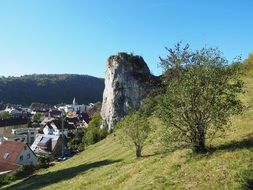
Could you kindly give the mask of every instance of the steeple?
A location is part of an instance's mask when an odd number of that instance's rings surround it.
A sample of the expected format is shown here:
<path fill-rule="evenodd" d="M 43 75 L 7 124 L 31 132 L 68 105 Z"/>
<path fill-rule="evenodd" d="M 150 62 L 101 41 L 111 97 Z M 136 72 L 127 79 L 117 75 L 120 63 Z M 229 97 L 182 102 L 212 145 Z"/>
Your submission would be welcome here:
<path fill-rule="evenodd" d="M 73 102 L 73 106 L 75 106 L 76 105 L 76 101 L 74 96 Z"/>

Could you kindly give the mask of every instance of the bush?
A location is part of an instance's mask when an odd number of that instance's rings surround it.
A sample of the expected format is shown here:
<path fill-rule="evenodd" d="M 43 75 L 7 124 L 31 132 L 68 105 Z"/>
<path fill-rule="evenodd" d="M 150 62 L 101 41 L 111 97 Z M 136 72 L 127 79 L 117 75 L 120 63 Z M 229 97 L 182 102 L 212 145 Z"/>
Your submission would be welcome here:
<path fill-rule="evenodd" d="M 15 180 L 16 180 L 15 175 L 12 173 L 7 173 L 9 174 L 1 175 L 0 178 L 0 187 L 4 185 L 5 185 L 9 184 Z"/>
<path fill-rule="evenodd" d="M 36 169 L 36 165 L 30 164 L 28 165 L 23 165 L 21 168 L 21 170 L 18 170 L 15 176 L 19 179 L 26 177 L 32 174 Z"/>
<path fill-rule="evenodd" d="M 45 156 L 40 156 L 38 159 L 38 167 L 41 168 L 48 168 L 50 166 L 50 162 L 54 160 L 53 159 L 52 156 L 48 155 L 43 155 Z"/>
<path fill-rule="evenodd" d="M 97 143 L 98 142 L 103 139 L 107 136 L 107 129 L 94 126 L 89 126 L 87 130 L 86 137 L 86 142 L 88 145 Z"/>

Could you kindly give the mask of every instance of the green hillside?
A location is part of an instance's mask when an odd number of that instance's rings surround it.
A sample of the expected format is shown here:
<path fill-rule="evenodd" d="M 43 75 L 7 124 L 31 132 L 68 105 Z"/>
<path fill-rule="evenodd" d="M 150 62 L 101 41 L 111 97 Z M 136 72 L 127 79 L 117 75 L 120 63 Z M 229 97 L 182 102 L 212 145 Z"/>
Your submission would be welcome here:
<path fill-rule="evenodd" d="M 96 144 L 91 146 L 85 151 L 62 163 L 58 163 L 54 166 L 48 169 L 39 171 L 36 176 L 26 181 L 19 181 L 9 186 L 1 189 L 11 190 L 18 189 L 67 189 L 65 190 L 86 189 L 98 190 L 105 189 L 168 189 L 241 189 L 247 185 L 253 185 L 253 82 L 253 78 L 244 78 L 246 87 L 246 91 L 242 98 L 246 108 L 242 115 L 233 118 L 231 129 L 227 130 L 226 134 L 208 143 L 212 147 L 212 151 L 205 155 L 194 156 L 188 149 L 179 150 L 172 153 L 164 153 L 158 141 L 144 148 L 144 157 L 137 160 L 134 153 L 121 145 L 117 139 L 117 135 L 113 134 L 104 140 Z M 157 128 L 161 125 L 153 118 L 153 127 Z"/>

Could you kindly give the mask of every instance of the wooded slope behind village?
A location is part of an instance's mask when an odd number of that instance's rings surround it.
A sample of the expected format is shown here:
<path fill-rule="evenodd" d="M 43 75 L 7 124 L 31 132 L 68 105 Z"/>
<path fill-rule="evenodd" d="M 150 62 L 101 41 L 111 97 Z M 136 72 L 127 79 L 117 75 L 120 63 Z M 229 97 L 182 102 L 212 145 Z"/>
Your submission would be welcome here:
<path fill-rule="evenodd" d="M 25 105 L 29 105 L 33 102 L 37 102 L 49 104 L 53 105 L 55 104 L 71 102 L 74 96 L 82 103 L 86 103 L 101 101 L 104 87 L 104 79 L 94 77 L 86 75 L 61 74 L 59 75 L 53 74 L 51 75 L 27 75 L 19 77 L 0 77 L 0 98 L 3 103 L 20 104 Z"/>

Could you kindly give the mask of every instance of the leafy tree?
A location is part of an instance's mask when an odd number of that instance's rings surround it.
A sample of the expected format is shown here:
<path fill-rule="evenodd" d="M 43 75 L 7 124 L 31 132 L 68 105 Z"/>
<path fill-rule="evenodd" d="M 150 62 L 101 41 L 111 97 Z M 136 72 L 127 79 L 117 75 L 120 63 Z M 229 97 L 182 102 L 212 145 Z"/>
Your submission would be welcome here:
<path fill-rule="evenodd" d="M 9 119 L 11 116 L 9 113 L 4 111 L 5 112 L 1 112 L 0 115 L 0 119 Z"/>
<path fill-rule="evenodd" d="M 138 111 L 144 116 L 148 118 L 148 117 L 152 116 L 152 115 L 156 109 L 156 108 L 158 104 L 161 100 L 162 96 L 159 94 L 157 95 L 152 95 L 147 97 L 143 100 L 142 101 L 139 107 Z"/>
<path fill-rule="evenodd" d="M 245 64 L 251 67 L 253 67 L 253 51 L 252 54 L 251 52 L 246 60 L 245 59 Z"/>
<path fill-rule="evenodd" d="M 206 151 L 206 138 L 212 138 L 219 131 L 224 131 L 230 120 L 230 115 L 239 114 L 242 110 L 242 106 L 240 101 L 236 95 L 242 91 L 242 82 L 238 79 L 236 67 L 230 67 L 227 60 L 223 57 L 221 52 L 216 49 L 208 48 L 204 48 L 195 52 L 191 52 L 186 48 L 180 48 L 180 43 L 175 50 L 169 52 L 169 56 L 160 64 L 168 63 L 167 70 L 169 69 L 173 76 L 168 82 L 166 92 L 159 104 L 158 115 L 167 126 L 167 131 L 165 136 L 165 140 L 169 140 L 170 144 L 176 145 L 180 145 L 184 144 L 191 147 L 194 153 L 202 153 Z M 181 58 L 186 55 L 187 59 Z M 181 60 L 183 61 L 181 65 Z"/>
<path fill-rule="evenodd" d="M 101 128 L 102 120 L 100 113 L 95 113 L 95 114 L 90 122 L 89 122 L 86 134 L 86 143 L 89 144 L 93 144 L 98 142 L 103 139 L 107 136 L 107 129 L 105 128 Z"/>
<path fill-rule="evenodd" d="M 73 138 L 69 141 L 68 146 L 72 149 L 79 152 L 84 150 L 86 145 L 86 129 L 78 129 L 76 133 L 75 133 Z"/>
<path fill-rule="evenodd" d="M 118 123 L 117 124 L 117 128 L 121 128 L 122 129 L 121 133 L 122 132 L 120 136 L 122 137 L 123 143 L 125 143 L 126 141 L 127 145 L 130 141 L 130 144 L 135 146 L 135 150 L 136 156 L 137 158 L 141 157 L 142 151 L 143 148 L 150 132 L 151 131 L 147 118 L 141 115 L 140 112 L 133 112 L 129 114 L 123 119 L 123 120 Z"/>
<path fill-rule="evenodd" d="M 248 58 L 244 61 L 246 70 L 247 71 L 251 73 L 253 76 L 253 52 L 249 54 Z"/>
<path fill-rule="evenodd" d="M 38 122 L 42 121 L 41 120 L 41 113 L 36 113 L 33 117 L 33 121 Z"/>

